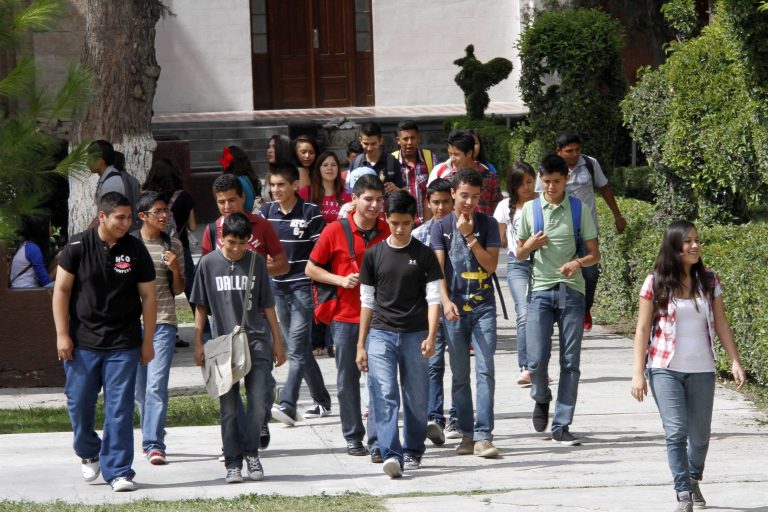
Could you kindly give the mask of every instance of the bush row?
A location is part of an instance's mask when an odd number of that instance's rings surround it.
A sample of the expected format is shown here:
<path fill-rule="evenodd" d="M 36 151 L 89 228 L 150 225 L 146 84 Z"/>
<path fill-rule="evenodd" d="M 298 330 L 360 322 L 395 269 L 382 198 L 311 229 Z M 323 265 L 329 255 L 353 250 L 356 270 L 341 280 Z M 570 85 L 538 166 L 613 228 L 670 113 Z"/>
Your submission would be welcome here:
<path fill-rule="evenodd" d="M 700 239 L 705 243 L 702 252 L 704 263 L 716 271 L 722 283 L 727 314 L 745 367 L 752 379 L 762 385 L 768 385 L 768 312 L 765 298 L 768 294 L 768 254 L 763 246 L 768 234 L 768 225 L 751 223 L 743 225 L 698 225 Z M 613 314 L 635 321 L 640 287 L 652 268 L 661 243 L 663 231 L 653 224 L 654 210 L 651 204 L 639 200 L 618 198 L 619 207 L 629 223 L 625 233 L 618 236 L 613 228 L 613 216 L 603 201 L 598 200 L 599 222 L 602 227 L 600 245 L 602 257 L 601 274 L 596 299 L 601 307 Z M 729 371 L 730 364 L 723 350 L 718 346 L 718 370 Z"/>

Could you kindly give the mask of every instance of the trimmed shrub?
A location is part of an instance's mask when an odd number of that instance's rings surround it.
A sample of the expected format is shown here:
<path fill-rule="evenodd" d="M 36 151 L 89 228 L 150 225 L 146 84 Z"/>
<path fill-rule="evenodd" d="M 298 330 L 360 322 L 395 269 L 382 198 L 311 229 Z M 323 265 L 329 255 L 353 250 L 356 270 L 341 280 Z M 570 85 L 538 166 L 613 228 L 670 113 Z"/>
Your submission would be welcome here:
<path fill-rule="evenodd" d="M 520 84 L 523 99 L 530 109 L 529 119 L 535 139 L 545 146 L 554 149 L 557 133 L 568 130 L 578 133 L 584 138 L 583 151 L 594 156 L 606 167 L 613 167 L 615 149 L 621 130 L 621 115 L 619 104 L 626 91 L 626 83 L 623 72 L 620 50 L 623 45 L 622 29 L 618 21 L 610 15 L 598 9 L 560 9 L 539 13 L 532 24 L 522 34 L 519 47 L 522 68 Z"/>
<path fill-rule="evenodd" d="M 474 129 L 478 131 L 483 144 L 483 148 L 486 157 L 496 168 L 500 178 L 504 177 L 508 168 L 516 161 L 515 157 L 512 152 L 512 132 L 503 124 L 498 124 L 491 120 L 485 119 L 473 119 L 464 116 L 445 119 L 444 127 L 447 133 L 455 129 Z"/>
<path fill-rule="evenodd" d="M 768 254 L 764 249 L 764 241 L 768 235 L 768 225 L 760 224 L 698 226 L 700 239 L 704 242 L 703 257 L 705 264 L 716 271 L 722 283 L 727 314 L 744 366 L 751 378 L 762 385 L 768 385 L 768 307 L 765 298 L 768 293 L 768 275 L 763 271 L 768 265 Z M 624 235 L 617 235 L 613 229 L 601 230 L 600 247 L 602 256 L 601 275 L 595 300 L 603 310 L 635 322 L 637 310 L 639 289 L 652 268 L 659 249 L 664 230 L 655 226 L 653 205 L 640 201 L 618 198 L 618 204 L 629 223 Z M 611 226 L 613 222 L 612 214 L 603 201 L 598 201 L 599 221 L 602 226 Z M 728 372 L 731 364 L 717 342 L 718 352 L 717 366 L 720 371 Z"/>
<path fill-rule="evenodd" d="M 623 197 L 636 199 L 651 202 L 655 199 L 656 195 L 654 190 L 656 186 L 657 176 L 654 170 L 650 167 L 644 166 L 638 167 L 622 167 L 603 170 L 607 178 L 614 195 Z"/>

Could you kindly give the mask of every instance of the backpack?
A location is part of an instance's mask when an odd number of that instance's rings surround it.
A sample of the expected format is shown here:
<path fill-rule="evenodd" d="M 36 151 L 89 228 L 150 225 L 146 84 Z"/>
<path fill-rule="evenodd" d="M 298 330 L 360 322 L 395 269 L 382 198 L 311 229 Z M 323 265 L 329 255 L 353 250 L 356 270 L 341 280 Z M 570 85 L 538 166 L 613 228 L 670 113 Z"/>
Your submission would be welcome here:
<path fill-rule="evenodd" d="M 182 190 L 177 190 L 171 197 L 167 203 L 167 207 L 169 210 L 169 215 L 167 221 L 166 229 L 166 233 L 173 237 L 179 237 L 179 229 L 176 224 L 172 209 L 173 204 L 180 194 Z M 182 229 L 185 227 L 183 225 Z"/>
<path fill-rule="evenodd" d="M 338 287 L 334 285 L 312 281 L 311 288 L 314 306 L 314 317 L 315 323 L 330 324 L 338 308 Z M 348 218 L 343 218 L 338 220 L 343 229 L 348 246 L 349 256 L 355 267 L 357 266 L 354 248 L 354 238 Z M 324 267 L 327 271 L 332 272 L 331 262 L 329 262 Z"/>
<path fill-rule="evenodd" d="M 383 183 L 389 181 L 394 182 L 396 177 L 397 170 L 395 164 L 396 163 L 394 158 L 387 158 L 386 153 L 382 152 L 381 158 L 386 158 L 386 170 L 385 179 L 382 180 Z M 352 163 L 350 167 L 350 172 L 355 169 L 364 165 L 365 161 L 365 153 L 362 153 L 355 158 Z"/>
<path fill-rule="evenodd" d="M 568 195 L 570 204 L 571 214 L 575 241 L 577 253 L 581 250 L 582 244 L 580 228 L 582 211 L 582 202 L 577 198 Z M 544 227 L 543 211 L 541 201 L 541 196 L 537 196 L 533 201 L 533 206 L 532 210 L 533 216 L 533 233 L 543 232 Z M 534 255 L 532 251 L 531 258 Z"/>
<path fill-rule="evenodd" d="M 427 168 L 427 175 L 432 171 L 434 164 L 432 153 L 429 149 L 421 149 L 424 157 L 424 161 Z M 391 153 L 393 157 L 398 160 L 400 159 L 400 150 L 397 150 Z"/>
<path fill-rule="evenodd" d="M 586 166 L 591 178 L 593 189 L 595 185 L 594 172 L 594 165 L 592 161 L 592 157 L 590 157 L 586 155 L 581 155 L 583 158 L 585 162 L 585 166 Z"/>
<path fill-rule="evenodd" d="M 137 178 L 125 171 L 121 171 L 114 167 L 113 166 L 108 175 L 104 178 L 104 182 L 117 172 L 122 181 L 125 195 L 131 204 L 132 212 L 132 221 L 134 226 L 139 226 L 138 211 L 138 201 L 140 194 L 140 183 Z M 97 203 L 100 198 L 101 197 L 97 197 Z"/>

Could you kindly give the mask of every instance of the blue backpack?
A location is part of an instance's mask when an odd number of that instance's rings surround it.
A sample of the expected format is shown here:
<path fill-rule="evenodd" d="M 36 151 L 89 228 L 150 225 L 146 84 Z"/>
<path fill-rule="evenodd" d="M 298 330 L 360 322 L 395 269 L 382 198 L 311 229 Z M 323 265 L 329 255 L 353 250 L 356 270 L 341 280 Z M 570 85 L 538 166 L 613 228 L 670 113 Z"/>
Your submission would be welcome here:
<path fill-rule="evenodd" d="M 582 248 L 582 243 L 580 229 L 582 210 L 582 202 L 577 198 L 568 195 L 571 212 L 573 228 L 577 255 Z M 543 212 L 540 195 L 534 199 L 532 211 L 533 215 L 533 234 L 544 231 L 544 225 Z M 533 258 L 533 252 L 530 257 Z"/>

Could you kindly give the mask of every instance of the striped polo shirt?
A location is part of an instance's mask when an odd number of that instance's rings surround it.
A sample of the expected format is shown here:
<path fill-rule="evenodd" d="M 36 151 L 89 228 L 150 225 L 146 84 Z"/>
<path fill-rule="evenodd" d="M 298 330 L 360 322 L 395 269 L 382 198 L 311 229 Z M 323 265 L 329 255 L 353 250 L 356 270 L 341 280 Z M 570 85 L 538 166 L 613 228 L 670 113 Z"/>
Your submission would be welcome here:
<path fill-rule="evenodd" d="M 310 280 L 305 273 L 305 268 L 311 252 L 325 225 L 319 207 L 312 203 L 306 202 L 297 195 L 297 202 L 289 213 L 283 213 L 278 203 L 274 202 L 263 205 L 260 210 L 261 214 L 271 223 L 275 230 L 288 260 L 290 267 L 288 273 L 273 277 L 275 294 L 287 295 L 299 288 L 310 286 Z"/>

